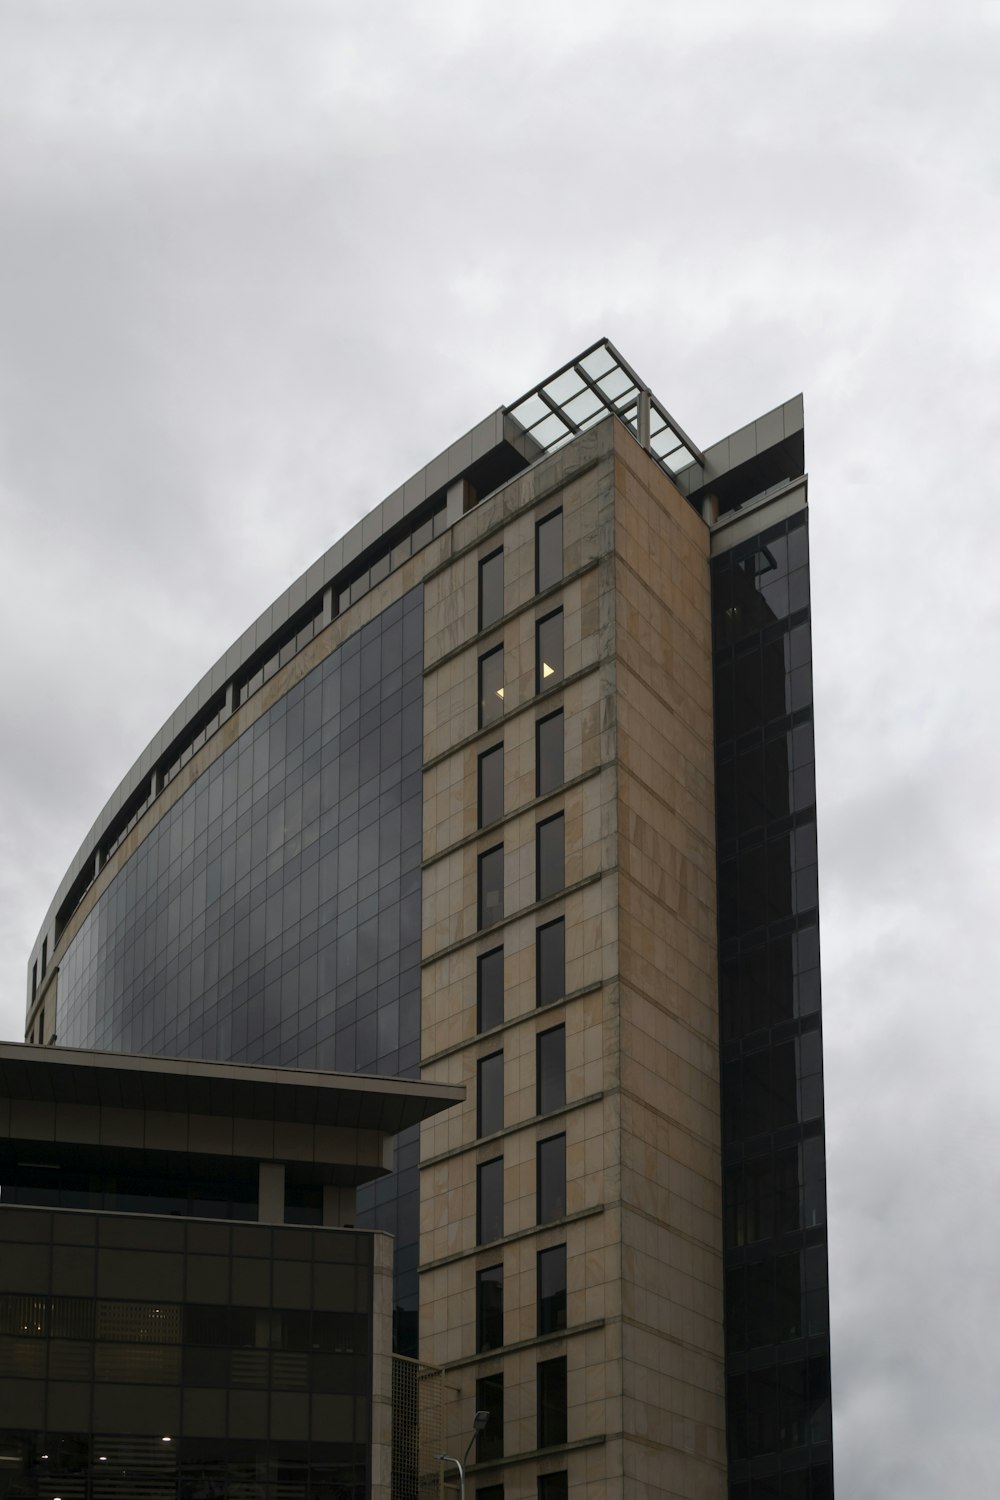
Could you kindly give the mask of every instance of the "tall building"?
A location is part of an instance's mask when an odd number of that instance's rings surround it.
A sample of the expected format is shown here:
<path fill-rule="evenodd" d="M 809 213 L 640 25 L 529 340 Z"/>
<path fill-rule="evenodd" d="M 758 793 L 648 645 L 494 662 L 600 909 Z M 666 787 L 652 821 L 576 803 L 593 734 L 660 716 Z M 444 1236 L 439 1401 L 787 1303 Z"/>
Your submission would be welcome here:
<path fill-rule="evenodd" d="M 603 339 L 516 402 L 493 413 L 368 514 L 243 634 L 164 726 L 102 811 L 57 892 L 30 959 L 27 1039 L 74 1046 L 411 1076 L 467 1087 L 467 1103 L 400 1136 L 393 1178 L 365 1190 L 363 1223 L 395 1233 L 395 1347 L 446 1369 L 448 1453 L 462 1455 L 477 1411 L 487 1415 L 470 1460 L 469 1491 L 483 1497 L 730 1496 L 732 1500 L 831 1500 L 832 1468 L 807 519 L 801 398 L 700 451 L 614 348 Z"/>

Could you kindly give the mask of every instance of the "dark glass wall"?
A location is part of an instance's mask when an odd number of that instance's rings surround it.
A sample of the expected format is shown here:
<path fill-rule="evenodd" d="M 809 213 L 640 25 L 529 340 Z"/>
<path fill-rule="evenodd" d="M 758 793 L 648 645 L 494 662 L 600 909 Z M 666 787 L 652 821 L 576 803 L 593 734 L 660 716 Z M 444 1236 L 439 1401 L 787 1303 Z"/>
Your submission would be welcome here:
<path fill-rule="evenodd" d="M 731 1500 L 830 1500 L 833 1494 L 815 798 L 807 518 L 804 511 L 713 559 L 720 993 L 726 1297 L 727 1411 Z"/>
<path fill-rule="evenodd" d="M 118 873 L 74 937 L 60 965 L 57 1028 L 60 1044 L 163 1055 L 413 1076 L 419 1071 L 422 812 L 422 589 L 417 588 L 382 612 L 281 697 L 186 791 Z M 397 1138 L 395 1174 L 359 1192 L 360 1224 L 396 1234 L 396 1337 L 399 1350 L 416 1355 L 418 1199 L 418 1131 L 414 1128 Z"/>
<path fill-rule="evenodd" d="M 0 1208 L 0 1496 L 20 1500 L 127 1500 L 205 1500 L 212 1496 L 253 1496 L 257 1500 L 328 1500 L 331 1495 L 358 1500 L 370 1493 L 373 1267 L 371 1234 Z"/>

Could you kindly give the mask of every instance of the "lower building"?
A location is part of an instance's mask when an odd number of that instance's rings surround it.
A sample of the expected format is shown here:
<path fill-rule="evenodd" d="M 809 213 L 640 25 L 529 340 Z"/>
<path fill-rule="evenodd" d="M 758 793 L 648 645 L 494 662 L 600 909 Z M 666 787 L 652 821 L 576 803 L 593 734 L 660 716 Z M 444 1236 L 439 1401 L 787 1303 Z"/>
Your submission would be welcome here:
<path fill-rule="evenodd" d="M 184 1063 L 0 1044 L 0 1495 L 9 1500 L 203 1500 L 220 1495 L 257 1500 L 390 1500 L 391 1453 L 405 1457 L 405 1432 L 392 1433 L 391 1303 L 392 1247 L 387 1235 L 353 1228 L 356 1187 L 388 1171 L 393 1132 L 455 1102 L 462 1092 L 418 1084 L 202 1063 Z"/>
<path fill-rule="evenodd" d="M 807 489 L 801 397 L 700 450 L 613 346 L 603 339 L 442 452 L 332 546 L 223 656 L 163 727 L 101 812 L 54 897 L 30 959 L 26 1036 L 65 1045 L 409 1076 L 467 1089 L 465 1104 L 399 1136 L 393 1176 L 360 1191 L 360 1222 L 395 1234 L 395 1348 L 447 1370 L 446 1450 L 460 1458 L 481 1412 L 468 1486 L 490 1500 L 557 1495 L 832 1500 L 832 1467 Z"/>

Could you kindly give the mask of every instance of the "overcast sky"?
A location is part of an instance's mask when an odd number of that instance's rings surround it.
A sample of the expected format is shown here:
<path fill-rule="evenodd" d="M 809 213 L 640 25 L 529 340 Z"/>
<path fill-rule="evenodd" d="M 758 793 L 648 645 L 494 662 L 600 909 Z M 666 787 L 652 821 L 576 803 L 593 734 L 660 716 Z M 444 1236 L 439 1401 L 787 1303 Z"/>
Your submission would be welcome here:
<path fill-rule="evenodd" d="M 26 958 L 56 885 L 105 798 L 185 692 L 271 599 L 372 505 L 485 414 L 606 333 L 702 446 L 802 389 L 811 488 L 837 1470 L 840 1500 L 995 1498 L 999 1468 L 1000 919 L 998 506 L 1000 298 L 1000 5 L 994 3 L 635 3 L 309 3 L 305 0 L 2 1 L 0 37 L 0 1036 L 21 1037 Z"/>

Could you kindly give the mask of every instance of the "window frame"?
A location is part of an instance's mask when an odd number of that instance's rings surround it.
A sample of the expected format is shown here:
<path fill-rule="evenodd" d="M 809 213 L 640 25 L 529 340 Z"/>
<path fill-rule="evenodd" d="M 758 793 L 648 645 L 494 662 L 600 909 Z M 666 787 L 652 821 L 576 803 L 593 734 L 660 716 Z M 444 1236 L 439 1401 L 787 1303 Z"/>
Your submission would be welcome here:
<path fill-rule="evenodd" d="M 536 1224 L 540 1226 L 558 1221 L 566 1217 L 567 1208 L 566 1159 L 566 1134 L 564 1130 L 536 1141 Z M 556 1159 L 552 1153 L 545 1153 L 543 1148 L 552 1146 L 557 1142 L 561 1142 L 561 1158 L 562 1206 L 559 1212 L 543 1211 L 543 1199 L 546 1185 L 543 1179 L 543 1156 L 552 1160 Z M 547 1184 L 551 1192 L 552 1183 Z"/>
<path fill-rule="evenodd" d="M 490 826 L 502 820 L 504 816 L 504 743 L 500 741 L 479 753 L 477 760 L 477 825 L 479 829 Z M 499 784 L 498 788 L 499 810 L 492 818 L 484 818 L 484 768 L 491 757 L 498 757 L 499 771 Z"/>
<path fill-rule="evenodd" d="M 554 897 L 562 893 L 566 888 L 565 869 L 565 812 L 561 811 L 536 823 L 535 851 L 536 855 L 536 901 L 540 902 Z M 561 872 L 557 883 L 550 885 L 547 879 L 543 883 L 543 870 L 542 847 L 545 830 L 553 828 L 558 824 L 562 831 L 561 844 Z"/>
<path fill-rule="evenodd" d="M 497 722 L 503 717 L 505 706 L 504 698 L 505 678 L 504 646 L 502 642 L 478 656 L 478 729 L 484 729 Z M 489 697 L 484 687 L 484 671 L 486 664 L 496 659 L 500 659 L 500 690 L 495 689 Z M 493 699 L 497 699 L 498 706 L 494 708 Z M 492 711 L 487 713 L 487 703 Z"/>
<path fill-rule="evenodd" d="M 547 796 L 565 784 L 565 734 L 564 711 L 561 707 L 535 721 L 535 797 Z M 552 725 L 557 719 L 559 723 L 559 778 L 550 785 L 542 786 L 542 733 L 546 726 Z"/>
<path fill-rule="evenodd" d="M 503 1129 L 504 1121 L 504 1049 L 500 1048 L 477 1060 L 477 1080 L 476 1113 L 477 1137 L 494 1134 Z M 492 1065 L 494 1070 L 499 1066 L 499 1099 L 490 1101 L 494 1113 L 498 1106 L 499 1122 L 484 1129 L 483 1088 L 483 1080 L 487 1065 Z M 488 1089 L 494 1085 L 488 1081 Z"/>
<path fill-rule="evenodd" d="M 566 1031 L 565 1022 L 555 1026 L 549 1027 L 536 1033 L 535 1043 L 536 1071 L 536 1115 L 547 1115 L 566 1106 L 566 1074 L 565 1053 Z M 543 1044 L 548 1040 L 553 1042 L 557 1036 L 561 1036 L 561 1051 L 562 1063 L 560 1096 L 556 1102 L 544 1103 L 543 1098 L 543 1082 L 542 1059 Z"/>
<path fill-rule="evenodd" d="M 539 925 L 536 930 L 536 1009 L 551 1006 L 566 998 L 565 916 L 561 916 L 553 920 Z M 561 969 L 562 981 L 559 994 L 547 999 L 543 998 L 542 989 L 543 968 L 542 961 L 543 935 L 561 927 L 562 934 L 561 949 Z"/>
<path fill-rule="evenodd" d="M 481 852 L 477 857 L 477 930 L 487 930 L 502 921 L 504 916 L 504 846 L 502 842 Z M 500 861 L 499 911 L 486 921 L 485 892 L 483 877 L 485 862 L 498 853 Z"/>
<path fill-rule="evenodd" d="M 563 507 L 559 506 L 538 519 L 535 524 L 535 592 L 540 593 L 562 581 L 565 575 L 564 546 Z M 559 525 L 559 568 L 558 575 L 542 582 L 542 554 L 541 539 L 543 528 L 558 520 Z"/>
<path fill-rule="evenodd" d="M 476 1273 L 476 1353 L 485 1353 L 503 1347 L 503 1264 L 499 1264 L 479 1269 Z M 495 1343 L 487 1341 L 484 1336 L 484 1325 L 488 1315 L 499 1317 L 499 1341 Z M 498 1286 L 498 1307 L 489 1310 L 489 1314 L 484 1314 L 483 1288 L 488 1285 Z M 490 1282 L 485 1281 L 485 1277 L 493 1277 Z"/>
<path fill-rule="evenodd" d="M 503 1238 L 504 1228 L 503 1178 L 504 1168 L 504 1159 L 502 1155 L 477 1164 L 476 1172 L 476 1245 L 488 1244 Z M 484 1217 L 484 1175 L 491 1167 L 499 1170 L 499 1201 L 498 1205 L 499 1233 L 486 1238 L 483 1233 Z"/>
<path fill-rule="evenodd" d="M 477 955 L 477 970 L 476 974 L 477 992 L 477 1032 L 482 1033 L 503 1024 L 504 1016 L 504 948 L 499 946 Z M 493 959 L 499 954 L 500 976 L 499 1005 L 499 1019 L 490 1026 L 483 1025 L 483 1010 L 484 988 L 483 982 L 484 962 L 489 959 Z"/>
<path fill-rule="evenodd" d="M 540 1337 L 565 1331 L 568 1326 L 568 1284 L 567 1251 L 566 1242 L 540 1249 L 536 1255 L 536 1334 Z M 546 1257 L 554 1257 L 558 1252 L 562 1252 L 562 1321 L 560 1322 L 557 1315 L 551 1327 L 543 1326 L 543 1308 L 545 1301 L 551 1300 L 552 1293 L 544 1300 L 542 1294 L 543 1272 L 543 1263 Z M 546 1264 L 553 1264 L 551 1258 Z"/>
<path fill-rule="evenodd" d="M 504 613 L 504 550 L 502 545 L 480 559 L 478 563 L 478 630 L 482 632 L 502 620 Z M 499 594 L 499 611 L 488 619 L 484 609 L 484 572 L 490 564 L 495 563 L 499 557 L 500 563 Z"/>
<path fill-rule="evenodd" d="M 564 609 L 560 606 L 535 621 L 535 690 L 538 695 L 565 681 Z M 558 669 L 553 668 L 552 674 L 548 677 L 543 676 L 543 666 L 541 636 L 542 628 L 558 618 L 560 622 L 559 656 L 560 660 Z"/>

